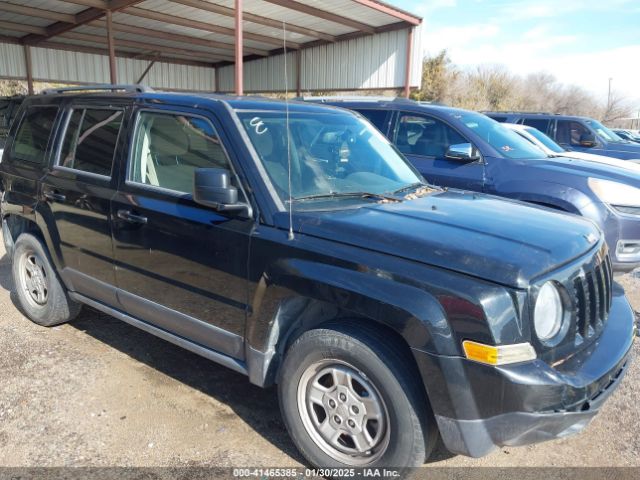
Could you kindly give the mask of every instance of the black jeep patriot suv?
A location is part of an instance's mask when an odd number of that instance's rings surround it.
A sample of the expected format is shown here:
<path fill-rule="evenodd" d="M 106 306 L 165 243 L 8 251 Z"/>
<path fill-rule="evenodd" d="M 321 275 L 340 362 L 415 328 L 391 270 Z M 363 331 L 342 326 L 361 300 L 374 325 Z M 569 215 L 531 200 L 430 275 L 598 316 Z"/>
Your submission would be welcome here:
<path fill-rule="evenodd" d="M 282 413 L 292 439 L 314 466 L 406 466 L 423 464 L 439 434 L 450 451 L 480 457 L 498 446 L 526 444 L 576 433 L 588 423 L 624 375 L 633 338 L 633 315 L 620 287 L 613 282 L 609 257 L 599 229 L 583 219 L 480 194 L 431 188 L 376 129 L 355 113 L 319 105 L 220 96 L 165 93 L 113 86 L 88 93 L 54 91 L 26 99 L 13 125 L 0 169 L 2 184 L 2 229 L 21 309 L 35 322 L 46 327 L 71 320 L 85 304 L 245 374 L 260 387 L 277 383 Z"/>

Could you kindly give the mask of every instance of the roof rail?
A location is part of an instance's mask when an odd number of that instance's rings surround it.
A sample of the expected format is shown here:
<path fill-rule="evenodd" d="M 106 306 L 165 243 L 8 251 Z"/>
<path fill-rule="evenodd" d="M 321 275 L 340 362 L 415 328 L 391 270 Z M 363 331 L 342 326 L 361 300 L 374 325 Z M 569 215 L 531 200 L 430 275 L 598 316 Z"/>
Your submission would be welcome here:
<path fill-rule="evenodd" d="M 370 96 L 363 96 L 353 95 L 351 96 L 306 96 L 298 97 L 299 100 L 307 101 L 326 102 L 338 102 L 342 101 L 351 102 L 378 102 L 382 101 L 391 102 L 414 102 L 412 100 L 401 97 Z"/>
<path fill-rule="evenodd" d="M 96 91 L 112 91 L 110 92 L 123 91 L 129 93 L 141 93 L 154 91 L 151 88 L 143 85 L 135 84 L 128 85 L 126 84 L 94 84 L 96 85 L 77 86 L 71 87 L 55 88 L 45 89 L 40 93 L 44 95 L 60 94 L 70 92 L 81 92 L 85 91 L 89 92 Z"/>
<path fill-rule="evenodd" d="M 551 112 L 535 111 L 490 111 L 488 110 L 486 111 L 479 112 L 484 114 L 488 113 L 497 114 L 524 114 L 545 115 L 559 115 Z"/>

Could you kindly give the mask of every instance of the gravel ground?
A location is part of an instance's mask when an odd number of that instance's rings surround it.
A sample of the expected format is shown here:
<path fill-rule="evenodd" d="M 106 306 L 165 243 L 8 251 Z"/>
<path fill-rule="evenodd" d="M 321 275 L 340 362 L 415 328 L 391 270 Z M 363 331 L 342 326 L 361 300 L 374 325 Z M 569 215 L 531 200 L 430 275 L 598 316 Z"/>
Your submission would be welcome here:
<path fill-rule="evenodd" d="M 263 390 L 252 385 L 242 376 L 100 313 L 88 309 L 72 324 L 46 329 L 29 322 L 14 306 L 9 261 L 0 242 L 0 430 L 0 466 L 11 467 L 47 466 L 204 466 L 269 466 L 273 467 L 300 466 L 303 461 L 290 440 L 280 418 L 275 389 Z M 640 437 L 637 432 L 640 397 L 640 365 L 634 362 L 622 385 L 587 429 L 577 436 L 527 447 L 501 449 L 481 460 L 449 455 L 439 446 L 429 464 L 438 467 L 471 466 L 577 466 L 640 466 Z M 628 275 L 618 279 L 624 286 L 635 309 L 640 311 L 640 279 Z"/>

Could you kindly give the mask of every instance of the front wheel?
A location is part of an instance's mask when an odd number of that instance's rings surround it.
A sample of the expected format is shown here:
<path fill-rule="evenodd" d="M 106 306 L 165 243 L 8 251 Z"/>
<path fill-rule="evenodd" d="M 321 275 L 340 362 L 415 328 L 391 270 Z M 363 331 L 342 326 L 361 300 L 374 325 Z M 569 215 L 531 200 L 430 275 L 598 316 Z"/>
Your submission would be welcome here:
<path fill-rule="evenodd" d="M 422 388 L 421 381 L 407 351 L 374 329 L 346 324 L 308 331 L 298 338 L 288 350 L 280 373 L 279 390 L 280 405 L 288 431 L 301 452 L 315 467 L 410 467 L 422 465 L 430 453 L 437 438 L 429 406 Z"/>

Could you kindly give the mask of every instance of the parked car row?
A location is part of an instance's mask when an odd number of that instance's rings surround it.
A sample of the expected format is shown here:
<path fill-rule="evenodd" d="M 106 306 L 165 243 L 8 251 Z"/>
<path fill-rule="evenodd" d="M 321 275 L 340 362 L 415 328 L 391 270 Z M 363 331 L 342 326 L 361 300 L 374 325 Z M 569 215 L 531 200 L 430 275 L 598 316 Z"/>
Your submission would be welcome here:
<path fill-rule="evenodd" d="M 586 217 L 595 222 L 604 232 L 611 251 L 614 271 L 630 271 L 640 266 L 640 164 L 601 157 L 594 161 L 592 154 L 571 151 L 568 155 L 549 139 L 546 148 L 559 151 L 547 154 L 532 142 L 482 114 L 449 107 L 437 106 L 406 100 L 381 99 L 362 97 L 356 99 L 334 98 L 308 98 L 308 100 L 351 109 L 365 116 L 385 134 L 429 182 L 437 185 L 487 193 L 523 201 Z"/>
<path fill-rule="evenodd" d="M 613 269 L 628 268 L 639 260 L 618 245 L 640 237 L 635 221 L 639 207 L 635 172 L 619 166 L 544 156 L 533 144 L 482 114 L 404 101 L 317 101 L 348 107 L 362 114 L 321 104 L 199 94 L 160 93 L 139 87 L 89 87 L 92 93 L 61 89 L 25 99 L 11 128 L 0 171 L 2 232 L 21 309 L 38 325 L 51 326 L 71 320 L 87 305 L 249 376 L 250 382 L 263 387 L 277 384 L 282 415 L 291 437 L 310 464 L 320 467 L 405 467 L 423 464 L 439 436 L 453 453 L 480 457 L 501 446 L 523 445 L 570 435 L 584 428 L 619 384 L 628 367 L 635 330 L 634 316 L 620 286 L 613 280 Z M 593 222 L 558 209 L 600 220 L 608 236 Z"/>
<path fill-rule="evenodd" d="M 622 139 L 636 143 L 640 143 L 640 132 L 638 131 L 629 130 L 623 129 L 613 129 L 613 132 L 617 134 Z"/>
<path fill-rule="evenodd" d="M 640 159 L 640 145 L 622 138 L 601 123 L 594 119 L 576 116 L 558 115 L 547 113 L 517 112 L 482 112 L 500 123 L 524 124 L 535 128 L 552 138 L 556 142 L 566 149 L 618 158 L 623 160 Z"/>

